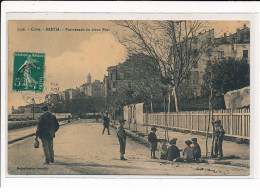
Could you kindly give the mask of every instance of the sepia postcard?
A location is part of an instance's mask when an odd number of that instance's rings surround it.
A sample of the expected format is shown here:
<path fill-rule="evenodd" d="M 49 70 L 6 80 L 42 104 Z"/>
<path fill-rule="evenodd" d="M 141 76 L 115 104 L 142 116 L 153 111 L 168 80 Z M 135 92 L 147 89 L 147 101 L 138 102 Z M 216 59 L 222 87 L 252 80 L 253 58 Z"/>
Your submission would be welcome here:
<path fill-rule="evenodd" d="M 7 24 L 8 46 L 8 123 L 6 149 L 7 158 L 6 171 L 9 176 L 24 175 L 157 175 L 172 176 L 236 176 L 249 177 L 251 168 L 250 145 L 252 131 L 250 127 L 250 66 L 252 62 L 250 52 L 253 29 L 250 20 L 198 19 L 106 20 L 83 19 L 77 20 L 10 19 Z"/>

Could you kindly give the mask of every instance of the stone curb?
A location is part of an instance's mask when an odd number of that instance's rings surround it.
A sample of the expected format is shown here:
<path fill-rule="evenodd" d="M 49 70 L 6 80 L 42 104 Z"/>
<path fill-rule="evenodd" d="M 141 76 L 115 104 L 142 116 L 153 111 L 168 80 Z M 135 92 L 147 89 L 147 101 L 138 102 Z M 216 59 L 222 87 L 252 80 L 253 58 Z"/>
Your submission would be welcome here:
<path fill-rule="evenodd" d="M 11 144 L 12 144 L 19 141 L 23 140 L 30 137 L 35 136 L 35 133 L 31 133 L 31 134 L 20 137 L 12 140 L 8 141 L 8 145 Z M 64 123 L 64 122 L 61 124 L 59 125 L 62 126 L 68 124 L 68 122 Z"/>
<path fill-rule="evenodd" d="M 149 148 L 150 146 L 150 144 L 147 139 L 144 138 L 139 136 L 139 135 L 136 134 L 128 130 L 128 128 L 124 128 L 126 129 L 125 131 L 127 136 L 135 140 L 140 141 L 138 142 Z M 116 130 L 118 129 L 119 125 L 109 125 L 112 127 Z"/>

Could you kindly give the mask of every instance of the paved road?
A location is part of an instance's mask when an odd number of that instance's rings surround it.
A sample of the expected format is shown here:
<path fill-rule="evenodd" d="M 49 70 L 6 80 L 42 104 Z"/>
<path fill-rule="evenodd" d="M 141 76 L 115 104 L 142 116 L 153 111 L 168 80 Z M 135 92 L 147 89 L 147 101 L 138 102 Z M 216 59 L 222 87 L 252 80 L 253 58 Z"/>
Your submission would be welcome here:
<path fill-rule="evenodd" d="M 98 123 L 93 123 L 86 120 L 80 120 L 61 127 L 58 132 L 54 141 L 55 157 L 55 163 L 50 165 L 43 165 L 44 159 L 42 149 L 33 149 L 34 138 L 33 137 L 8 145 L 8 172 L 12 175 L 68 175 L 150 175 L 224 175 L 249 175 L 249 170 L 248 168 L 225 165 L 207 164 L 196 164 L 174 163 L 161 160 L 154 160 L 150 159 L 150 153 L 149 149 L 128 138 L 127 140 L 126 155 L 127 161 L 123 161 L 119 160 L 119 144 L 117 139 L 115 130 L 112 128 L 110 137 L 106 134 L 102 135 L 102 125 Z"/>

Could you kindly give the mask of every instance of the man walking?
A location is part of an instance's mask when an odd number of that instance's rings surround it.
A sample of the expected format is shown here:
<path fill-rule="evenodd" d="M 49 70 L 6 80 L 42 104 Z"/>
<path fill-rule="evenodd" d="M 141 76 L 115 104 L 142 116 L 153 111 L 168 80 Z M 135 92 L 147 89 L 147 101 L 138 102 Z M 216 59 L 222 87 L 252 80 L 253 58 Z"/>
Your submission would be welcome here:
<path fill-rule="evenodd" d="M 36 139 L 37 141 L 38 137 L 41 139 L 44 153 L 45 157 L 45 164 L 49 164 L 49 162 L 54 163 L 54 159 L 53 140 L 54 136 L 55 138 L 55 133 L 57 132 L 59 128 L 59 124 L 56 118 L 52 113 L 48 111 L 48 107 L 46 106 L 45 105 L 42 109 L 43 113 L 44 111 L 43 115 L 40 116 L 36 133 Z"/>
<path fill-rule="evenodd" d="M 106 128 L 107 128 L 108 134 L 109 135 L 110 135 L 109 130 L 109 126 L 110 120 L 108 116 L 108 115 L 107 111 L 103 119 L 103 122 L 104 128 L 102 132 L 103 135 L 104 133 Z"/>

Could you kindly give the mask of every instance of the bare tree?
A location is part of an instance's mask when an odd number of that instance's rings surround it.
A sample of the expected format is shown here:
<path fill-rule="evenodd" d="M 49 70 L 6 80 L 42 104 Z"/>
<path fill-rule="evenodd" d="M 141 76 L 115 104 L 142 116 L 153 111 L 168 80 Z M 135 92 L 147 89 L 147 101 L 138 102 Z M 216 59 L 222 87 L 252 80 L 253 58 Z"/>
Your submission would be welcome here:
<path fill-rule="evenodd" d="M 214 30 L 202 33 L 204 30 L 204 23 L 200 21 L 129 21 L 123 20 L 125 21 L 113 21 L 117 26 L 122 27 L 125 31 L 120 31 L 120 33 L 115 33 L 118 39 L 128 50 L 129 54 L 136 54 L 141 53 L 148 54 L 153 60 L 153 64 L 161 78 L 161 82 L 166 86 L 169 98 L 168 103 L 170 103 L 170 98 L 172 94 L 174 95 L 176 111 L 177 113 L 179 110 L 179 102 L 178 89 L 183 80 L 186 79 L 191 70 L 198 62 L 201 57 L 211 46 L 214 39 Z"/>

